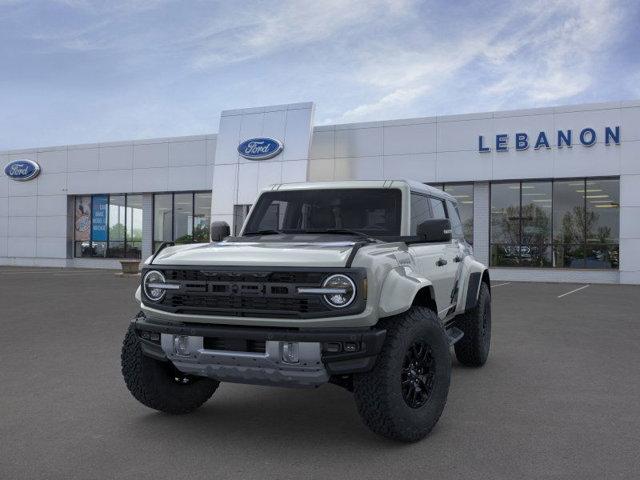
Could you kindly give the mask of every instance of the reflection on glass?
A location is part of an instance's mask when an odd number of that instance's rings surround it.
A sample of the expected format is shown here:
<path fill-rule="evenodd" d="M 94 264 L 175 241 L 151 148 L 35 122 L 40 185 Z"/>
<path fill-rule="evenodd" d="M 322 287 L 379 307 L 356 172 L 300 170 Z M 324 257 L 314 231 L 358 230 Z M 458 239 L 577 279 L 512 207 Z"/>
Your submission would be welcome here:
<path fill-rule="evenodd" d="M 514 245 L 519 245 L 520 215 L 520 196 L 519 183 L 497 183 L 491 185 L 491 243 L 498 243 Z"/>
<path fill-rule="evenodd" d="M 520 214 L 521 220 L 520 261 L 520 265 L 527 266 L 542 267 L 551 265 L 551 257 L 552 209 L 552 182 L 523 182 L 521 186 L 521 210 Z"/>
<path fill-rule="evenodd" d="M 141 258 L 143 220 L 142 219 L 143 214 L 142 195 L 127 195 L 126 201 L 127 205 L 126 247 L 126 256 L 129 258 Z"/>
<path fill-rule="evenodd" d="M 443 185 L 443 190 L 456 198 L 459 215 L 462 222 L 464 235 L 465 239 L 469 244 L 473 244 L 473 229 L 474 207 L 474 187 L 472 183 L 467 184 L 447 184 Z"/>
<path fill-rule="evenodd" d="M 411 193 L 411 210 L 410 235 L 417 235 L 417 226 L 431 217 L 431 211 L 429 205 L 429 201 L 428 196 Z"/>
<path fill-rule="evenodd" d="M 619 242 L 619 180 L 588 180 L 585 192 L 587 218 L 586 243 L 592 243 L 607 244 Z"/>
<path fill-rule="evenodd" d="M 108 230 L 109 234 L 108 241 L 108 250 L 107 255 L 110 257 L 124 257 L 125 225 L 126 220 L 125 199 L 125 195 L 112 195 L 109 197 L 108 220 Z"/>
<path fill-rule="evenodd" d="M 538 267 L 608 269 L 619 268 L 619 179 L 577 179 L 551 182 L 536 181 L 517 183 L 496 183 L 491 185 L 491 239 L 490 252 L 492 265 L 499 266 L 516 265 Z"/>
<path fill-rule="evenodd" d="M 194 198 L 194 214 L 193 237 L 193 242 L 204 243 L 209 241 L 209 228 L 211 220 L 210 214 L 211 210 L 211 193 L 195 193 Z"/>
<path fill-rule="evenodd" d="M 556 181 L 553 185 L 553 219 L 554 243 L 563 244 L 582 244 L 585 238 L 584 234 L 585 230 L 584 185 L 584 180 L 573 180 L 569 181 Z"/>
<path fill-rule="evenodd" d="M 154 252 L 162 242 L 171 241 L 173 240 L 172 229 L 172 194 L 156 194 L 154 197 Z"/>
<path fill-rule="evenodd" d="M 174 195 L 174 240 L 177 244 L 190 243 L 193 241 L 192 231 L 193 227 L 193 193 L 181 193 Z"/>

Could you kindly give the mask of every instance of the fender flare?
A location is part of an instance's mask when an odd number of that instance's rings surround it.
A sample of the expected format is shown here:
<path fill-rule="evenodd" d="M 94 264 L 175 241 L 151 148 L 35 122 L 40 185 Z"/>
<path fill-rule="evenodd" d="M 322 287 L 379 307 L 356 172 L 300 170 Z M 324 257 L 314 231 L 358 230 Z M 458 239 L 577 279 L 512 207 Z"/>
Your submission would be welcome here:
<path fill-rule="evenodd" d="M 472 266 L 472 270 L 469 274 L 467 285 L 465 301 L 465 312 L 476 307 L 479 295 L 481 283 L 486 282 L 490 290 L 490 281 L 489 270 L 483 265 L 477 262 L 477 265 Z"/>
<path fill-rule="evenodd" d="M 380 296 L 379 305 L 380 318 L 386 317 L 407 311 L 411 307 L 418 292 L 424 288 L 428 288 L 431 295 L 431 298 L 435 300 L 434 289 L 431 281 L 426 278 L 421 276 L 408 267 L 404 266 L 398 266 L 389 271 L 383 283 Z"/>

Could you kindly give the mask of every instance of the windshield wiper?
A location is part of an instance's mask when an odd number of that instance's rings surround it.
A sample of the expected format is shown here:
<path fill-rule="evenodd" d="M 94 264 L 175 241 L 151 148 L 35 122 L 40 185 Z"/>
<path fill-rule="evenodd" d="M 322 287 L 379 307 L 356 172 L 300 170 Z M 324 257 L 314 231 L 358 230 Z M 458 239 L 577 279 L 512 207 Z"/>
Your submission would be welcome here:
<path fill-rule="evenodd" d="M 267 229 L 265 230 L 260 230 L 252 232 L 246 232 L 242 235 L 245 236 L 251 236 L 270 235 L 279 235 L 284 234 L 284 232 L 279 230 L 271 229 Z"/>
<path fill-rule="evenodd" d="M 303 233 L 320 234 L 318 233 L 337 234 L 345 234 L 357 236 L 366 240 L 371 243 L 379 241 L 364 233 L 355 230 L 342 228 L 330 228 L 332 229 L 316 230 L 305 230 Z"/>

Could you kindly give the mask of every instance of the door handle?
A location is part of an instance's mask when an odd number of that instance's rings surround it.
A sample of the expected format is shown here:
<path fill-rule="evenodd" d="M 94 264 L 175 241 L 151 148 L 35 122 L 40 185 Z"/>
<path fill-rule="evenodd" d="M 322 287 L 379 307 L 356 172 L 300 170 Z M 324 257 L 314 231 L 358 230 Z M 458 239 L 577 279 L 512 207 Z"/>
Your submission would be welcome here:
<path fill-rule="evenodd" d="M 454 257 L 454 262 L 458 263 L 462 261 L 462 257 L 458 255 Z"/>
<path fill-rule="evenodd" d="M 440 267 L 440 266 L 444 266 L 448 263 L 446 259 L 440 258 L 436 263 L 436 265 Z"/>

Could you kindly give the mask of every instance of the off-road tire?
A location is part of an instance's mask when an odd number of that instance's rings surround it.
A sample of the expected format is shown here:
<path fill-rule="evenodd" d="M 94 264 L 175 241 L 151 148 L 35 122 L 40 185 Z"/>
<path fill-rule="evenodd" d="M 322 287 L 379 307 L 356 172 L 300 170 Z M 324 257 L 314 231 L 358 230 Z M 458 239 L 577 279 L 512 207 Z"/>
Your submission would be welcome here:
<path fill-rule="evenodd" d="M 183 414 L 188 413 L 198 408 L 210 398 L 219 386 L 219 382 L 206 378 L 188 377 L 177 371 L 171 362 L 164 362 L 156 360 L 143 354 L 140 345 L 140 340 L 136 334 L 134 328 L 130 325 L 123 343 L 121 358 L 122 373 L 127 387 L 133 396 L 141 403 L 150 408 L 170 414 Z"/>
<path fill-rule="evenodd" d="M 364 422 L 373 432 L 391 439 L 407 442 L 414 442 L 422 439 L 430 432 L 439 419 L 446 403 L 450 383 L 451 365 L 451 358 L 446 334 L 436 313 L 426 307 L 414 306 L 408 311 L 381 321 L 380 326 L 387 330 L 385 342 L 373 369 L 366 373 L 354 375 L 354 396 L 358 410 Z M 430 346 L 434 363 L 433 372 L 433 382 L 426 403 L 417 408 L 412 408 L 403 396 L 402 373 L 409 350 L 416 342 L 424 342 Z"/>
<path fill-rule="evenodd" d="M 491 299 L 489 287 L 484 281 L 480 285 L 479 296 L 477 306 L 461 315 L 457 324 L 464 335 L 455 345 L 455 352 L 457 360 L 463 365 L 471 367 L 479 367 L 485 364 L 489 355 L 491 338 Z"/>

